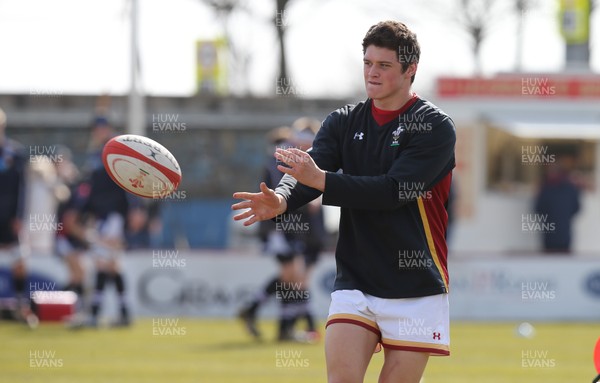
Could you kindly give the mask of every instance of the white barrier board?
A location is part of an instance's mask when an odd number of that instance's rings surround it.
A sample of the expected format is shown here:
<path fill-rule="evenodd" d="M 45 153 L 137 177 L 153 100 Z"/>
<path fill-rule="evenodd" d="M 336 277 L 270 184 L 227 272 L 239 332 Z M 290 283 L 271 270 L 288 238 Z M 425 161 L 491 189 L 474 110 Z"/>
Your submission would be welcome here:
<path fill-rule="evenodd" d="M 600 320 L 600 260 L 554 257 L 511 257 L 488 259 L 461 259 L 450 262 L 450 287 L 451 315 L 453 319 L 478 320 Z M 235 315 L 242 305 L 250 300 L 277 273 L 277 264 L 272 258 L 217 251 L 200 251 L 149 250 L 129 253 L 121 259 L 128 288 L 128 298 L 136 316 L 202 316 L 227 317 Z M 329 295 L 335 274 L 335 264 L 332 254 L 322 256 L 312 275 L 310 292 L 311 306 L 318 317 L 326 317 L 329 303 Z M 66 267 L 55 257 L 39 256 L 28 259 L 29 271 L 47 281 L 51 281 L 47 286 L 58 288 L 67 282 Z M 0 287 L 8 285 L 7 274 L 8 258 L 0 255 Z M 274 316 L 278 310 L 277 299 L 273 296 L 261 312 L 261 316 Z M 106 310 L 112 312 L 115 300 L 113 288 L 108 288 Z M 86 263 L 89 289 L 93 286 L 93 275 L 89 259 Z"/>

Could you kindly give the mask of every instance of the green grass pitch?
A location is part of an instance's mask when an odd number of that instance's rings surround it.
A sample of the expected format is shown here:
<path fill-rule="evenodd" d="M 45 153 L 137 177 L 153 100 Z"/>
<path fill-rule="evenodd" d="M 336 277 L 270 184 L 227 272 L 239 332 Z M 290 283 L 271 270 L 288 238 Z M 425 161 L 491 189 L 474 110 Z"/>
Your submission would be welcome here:
<path fill-rule="evenodd" d="M 173 322 L 157 324 L 150 319 L 143 319 L 126 329 L 86 329 L 77 331 L 67 330 L 62 325 L 42 323 L 34 332 L 16 323 L 0 322 L 0 382 L 42 382 L 163 383 L 191 382 L 198 383 L 277 383 L 326 382 L 323 342 L 315 344 L 279 343 L 269 340 L 259 343 L 252 341 L 245 333 L 240 323 L 230 319 L 177 319 Z M 593 348 L 600 333 L 600 326 L 595 324 L 555 323 L 534 324 L 536 332 L 533 338 L 516 337 L 516 323 L 476 323 L 454 322 L 451 331 L 451 357 L 431 357 L 423 382 L 427 383 L 504 382 L 548 383 L 553 382 L 590 382 L 595 376 L 592 359 Z M 380 354 L 374 355 L 364 382 L 375 382 L 384 357 Z M 276 332 L 273 322 L 263 321 L 260 326 L 265 335 L 272 335 Z"/>

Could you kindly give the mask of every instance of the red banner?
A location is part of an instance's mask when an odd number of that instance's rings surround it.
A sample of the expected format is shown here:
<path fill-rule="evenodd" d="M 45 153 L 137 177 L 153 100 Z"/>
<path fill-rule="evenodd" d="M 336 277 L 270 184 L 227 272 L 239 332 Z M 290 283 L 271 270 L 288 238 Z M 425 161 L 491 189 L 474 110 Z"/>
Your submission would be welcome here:
<path fill-rule="evenodd" d="M 501 78 L 493 78 L 489 79 L 479 78 L 439 78 L 437 82 L 437 96 L 441 98 L 485 97 L 494 98 L 558 98 L 581 99 L 600 99 L 600 76 L 576 77 L 558 77 L 535 75 L 524 75 Z"/>

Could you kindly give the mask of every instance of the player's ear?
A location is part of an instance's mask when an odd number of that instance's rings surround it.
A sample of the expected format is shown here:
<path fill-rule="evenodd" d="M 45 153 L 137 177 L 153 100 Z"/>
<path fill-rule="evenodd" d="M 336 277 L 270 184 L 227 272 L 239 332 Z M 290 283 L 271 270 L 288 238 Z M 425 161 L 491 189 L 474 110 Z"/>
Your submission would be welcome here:
<path fill-rule="evenodd" d="M 410 76 L 414 76 L 416 73 L 418 65 L 418 63 L 414 62 L 410 64 L 409 65 L 407 69 L 406 68 L 405 74 L 409 75 Z"/>

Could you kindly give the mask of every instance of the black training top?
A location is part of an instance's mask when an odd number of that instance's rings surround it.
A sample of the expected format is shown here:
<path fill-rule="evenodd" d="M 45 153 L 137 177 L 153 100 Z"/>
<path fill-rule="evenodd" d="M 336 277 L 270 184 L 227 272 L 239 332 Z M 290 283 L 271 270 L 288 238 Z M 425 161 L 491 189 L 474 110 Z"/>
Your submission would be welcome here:
<path fill-rule="evenodd" d="M 455 129 L 452 120 L 438 108 L 427 101 L 416 96 L 400 110 L 397 118 L 380 126 L 373 117 L 371 100 L 344 107 L 333 112 L 325 119 L 309 153 L 320 168 L 327 171 L 323 204 L 341 207 L 338 244 L 336 250 L 337 274 L 334 289 L 357 289 L 365 293 L 383 298 L 402 298 L 426 296 L 448 292 L 447 251 L 445 237 L 447 222 L 446 207 L 454 162 Z M 293 177 L 285 175 L 276 189 L 287 201 L 288 211 L 292 211 L 319 196 L 321 192 L 298 183 Z"/>

